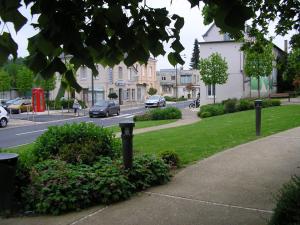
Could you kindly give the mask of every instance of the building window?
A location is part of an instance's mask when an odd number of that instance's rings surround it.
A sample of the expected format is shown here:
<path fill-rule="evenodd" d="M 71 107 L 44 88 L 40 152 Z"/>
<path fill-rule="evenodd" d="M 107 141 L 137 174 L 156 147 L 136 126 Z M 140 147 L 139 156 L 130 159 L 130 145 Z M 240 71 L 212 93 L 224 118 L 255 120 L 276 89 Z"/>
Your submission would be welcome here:
<path fill-rule="evenodd" d="M 132 89 L 132 100 L 135 100 L 135 89 Z"/>
<path fill-rule="evenodd" d="M 148 76 L 151 77 L 152 77 L 152 67 L 150 65 L 149 69 L 149 73 Z"/>
<path fill-rule="evenodd" d="M 232 40 L 229 35 L 228 33 L 224 33 L 224 37 L 223 35 L 224 41 L 228 41 Z"/>
<path fill-rule="evenodd" d="M 130 89 L 127 89 L 126 92 L 126 99 L 129 100 L 130 98 Z"/>
<path fill-rule="evenodd" d="M 86 80 L 87 78 L 87 67 L 86 66 L 82 66 L 81 69 L 81 74 L 80 72 L 81 77 L 81 80 Z"/>
<path fill-rule="evenodd" d="M 192 83 L 192 76 L 190 75 L 182 75 L 181 74 L 180 79 L 181 84 L 187 84 Z"/>
<path fill-rule="evenodd" d="M 171 80 L 174 81 L 175 80 L 175 76 L 171 76 Z"/>
<path fill-rule="evenodd" d="M 114 89 L 113 88 L 109 88 L 109 94 L 112 93 L 114 93 Z"/>
<path fill-rule="evenodd" d="M 215 94 L 216 93 L 215 86 L 211 84 L 212 85 L 207 85 L 207 91 L 208 97 L 213 97 Z"/>
<path fill-rule="evenodd" d="M 169 86 L 164 85 L 163 87 L 162 85 L 162 89 L 163 93 L 171 93 L 171 87 Z"/>
<path fill-rule="evenodd" d="M 166 80 L 166 77 L 164 76 L 161 77 L 162 80 Z"/>
<path fill-rule="evenodd" d="M 119 79 L 123 79 L 123 68 L 120 66 L 119 65 L 118 72 L 118 77 Z"/>

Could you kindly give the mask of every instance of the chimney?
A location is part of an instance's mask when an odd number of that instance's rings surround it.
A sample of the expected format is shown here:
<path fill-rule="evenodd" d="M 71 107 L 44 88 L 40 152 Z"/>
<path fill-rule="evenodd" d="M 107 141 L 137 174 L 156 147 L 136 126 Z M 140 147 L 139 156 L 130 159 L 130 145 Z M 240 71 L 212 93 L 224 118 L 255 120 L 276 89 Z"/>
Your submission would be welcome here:
<path fill-rule="evenodd" d="M 288 44 L 287 40 L 284 40 L 284 50 L 287 54 L 288 52 Z"/>

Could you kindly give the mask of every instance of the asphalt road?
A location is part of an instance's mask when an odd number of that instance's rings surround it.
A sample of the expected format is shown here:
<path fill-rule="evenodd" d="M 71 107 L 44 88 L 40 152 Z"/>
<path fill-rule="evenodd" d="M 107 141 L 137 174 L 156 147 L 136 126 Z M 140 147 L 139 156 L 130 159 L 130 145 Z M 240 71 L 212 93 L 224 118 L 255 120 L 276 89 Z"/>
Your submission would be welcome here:
<path fill-rule="evenodd" d="M 133 115 L 141 114 L 148 110 L 143 107 L 138 108 L 122 110 L 120 115 L 106 118 L 89 118 L 88 116 L 68 118 L 61 120 L 61 118 L 57 121 L 44 122 L 42 123 L 17 127 L 9 127 L 0 129 L 0 148 L 7 148 L 14 147 L 34 142 L 39 135 L 43 134 L 47 130 L 49 126 L 62 125 L 66 123 L 83 122 L 87 122 L 96 124 L 100 126 L 107 127 L 120 124 L 120 122 L 130 120 L 135 116 Z M 187 107 L 190 102 L 186 101 L 187 102 L 180 102 L 171 105 L 181 109 Z"/>

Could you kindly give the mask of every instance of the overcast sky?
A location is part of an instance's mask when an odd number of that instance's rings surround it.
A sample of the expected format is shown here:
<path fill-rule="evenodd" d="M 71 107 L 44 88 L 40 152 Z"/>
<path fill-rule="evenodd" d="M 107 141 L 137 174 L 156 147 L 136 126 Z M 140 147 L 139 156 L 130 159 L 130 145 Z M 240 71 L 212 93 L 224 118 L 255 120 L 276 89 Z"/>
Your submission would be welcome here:
<path fill-rule="evenodd" d="M 186 62 L 183 69 L 188 69 L 192 53 L 194 41 L 196 38 L 200 41 L 203 41 L 202 36 L 207 30 L 210 27 L 203 24 L 203 19 L 201 13 L 202 6 L 201 5 L 200 10 L 197 6 L 191 9 L 188 0 L 173 0 L 171 5 L 171 0 L 157 1 L 159 0 L 146 0 L 148 6 L 155 7 L 167 7 L 171 14 L 175 13 L 183 17 L 185 21 L 184 27 L 182 28 L 180 37 L 182 45 L 186 48 L 181 54 L 186 56 L 184 59 Z M 26 49 L 28 44 L 27 39 L 35 34 L 36 32 L 31 26 L 25 25 L 18 33 L 14 38 L 17 42 L 19 46 L 18 53 L 19 56 L 23 57 L 29 55 Z M 170 50 L 167 44 L 166 47 L 166 55 L 157 57 L 157 70 L 161 69 L 165 69 L 172 68 L 172 65 L 168 62 L 167 55 Z M 275 37 L 274 43 L 279 47 L 283 49 L 284 43 L 283 45 L 284 39 L 290 39 L 290 34 L 285 37 Z M 33 21 L 37 18 L 31 18 L 28 10 L 21 9 L 21 12 L 28 18 Z M 270 33 L 274 34 L 272 27 Z"/>

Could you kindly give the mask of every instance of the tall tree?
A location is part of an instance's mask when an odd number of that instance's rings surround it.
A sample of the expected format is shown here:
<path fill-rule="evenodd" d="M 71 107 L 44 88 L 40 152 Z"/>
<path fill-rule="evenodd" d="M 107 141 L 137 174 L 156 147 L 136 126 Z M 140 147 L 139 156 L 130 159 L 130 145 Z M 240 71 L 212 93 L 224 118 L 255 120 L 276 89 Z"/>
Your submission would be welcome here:
<path fill-rule="evenodd" d="M 10 82 L 10 77 L 8 73 L 2 69 L 0 69 L 0 90 L 2 93 L 4 97 L 4 92 L 10 90 L 11 85 Z"/>
<path fill-rule="evenodd" d="M 31 70 L 24 66 L 22 66 L 22 67 L 18 69 L 16 79 L 16 88 L 17 88 L 19 93 L 24 94 L 22 95 L 26 96 L 26 92 L 30 91 L 33 85 L 33 73 Z"/>
<path fill-rule="evenodd" d="M 219 53 L 213 53 L 213 54 L 209 56 L 209 57 L 204 59 L 200 59 L 199 66 L 200 73 L 201 79 L 205 84 L 206 85 L 211 85 L 213 86 L 213 90 L 214 102 L 215 104 L 215 89 L 216 91 L 215 85 L 218 84 L 225 84 L 228 78 L 228 65 L 224 57 L 223 59 Z"/>
<path fill-rule="evenodd" d="M 267 44 L 262 50 L 257 51 L 254 49 L 250 49 L 246 50 L 245 55 L 245 61 L 244 68 L 245 74 L 249 77 L 253 77 L 257 79 L 258 95 L 259 98 L 260 96 L 260 78 L 263 77 L 271 75 L 271 74 L 273 67 L 273 63 L 274 57 L 272 49 L 273 47 L 271 43 Z"/>
<path fill-rule="evenodd" d="M 198 69 L 200 55 L 199 44 L 197 39 L 195 39 L 194 44 L 194 46 L 191 60 L 190 67 L 192 69 Z"/>
<path fill-rule="evenodd" d="M 165 55 L 164 43 L 170 43 L 172 50 L 168 55 L 168 59 L 173 66 L 185 63 L 179 54 L 185 49 L 180 42 L 180 31 L 184 24 L 184 19 L 176 14 L 170 15 L 166 8 L 154 8 L 147 5 L 146 0 L 98 1 L 89 1 L 67 0 L 62 1 L 36 0 L 2 0 L 0 4 L 0 27 L 5 27 L 5 23 L 11 22 L 14 26 L 16 33 L 29 21 L 21 14 L 20 6 L 25 3 L 32 15 L 39 15 L 38 22 L 32 21 L 31 23 L 39 32 L 29 39 L 28 49 L 29 55 L 27 62 L 30 68 L 35 74 L 40 73 L 44 77 L 50 77 L 56 72 L 63 74 L 67 72 L 72 73 L 60 59 L 61 54 L 73 55 L 70 63 L 74 64 L 75 72 L 82 64 L 92 69 L 93 75 L 97 75 L 96 63 L 112 66 L 123 60 L 128 67 L 138 61 L 146 63 L 150 56 Z M 229 1 L 211 0 L 187 0 L 192 7 L 199 6 L 200 2 L 204 2 L 207 7 L 206 11 L 211 22 L 214 21 L 222 30 L 236 36 L 241 36 L 246 21 L 250 19 L 265 32 L 270 21 L 275 21 L 277 34 L 283 34 L 292 29 L 299 31 L 300 1 L 296 0 L 275 0 L 271 1 L 251 0 L 233 0 Z M 10 33 L 5 31 L 0 34 L 0 64 L 4 63 L 10 55 L 17 57 L 17 46 Z M 80 87 L 71 76 L 67 76 L 72 86 L 80 91 Z"/>
<path fill-rule="evenodd" d="M 294 48 L 290 54 L 288 56 L 287 60 L 286 69 L 284 72 L 284 79 L 288 81 L 293 84 L 295 88 L 299 88 L 300 86 L 300 48 Z"/>

